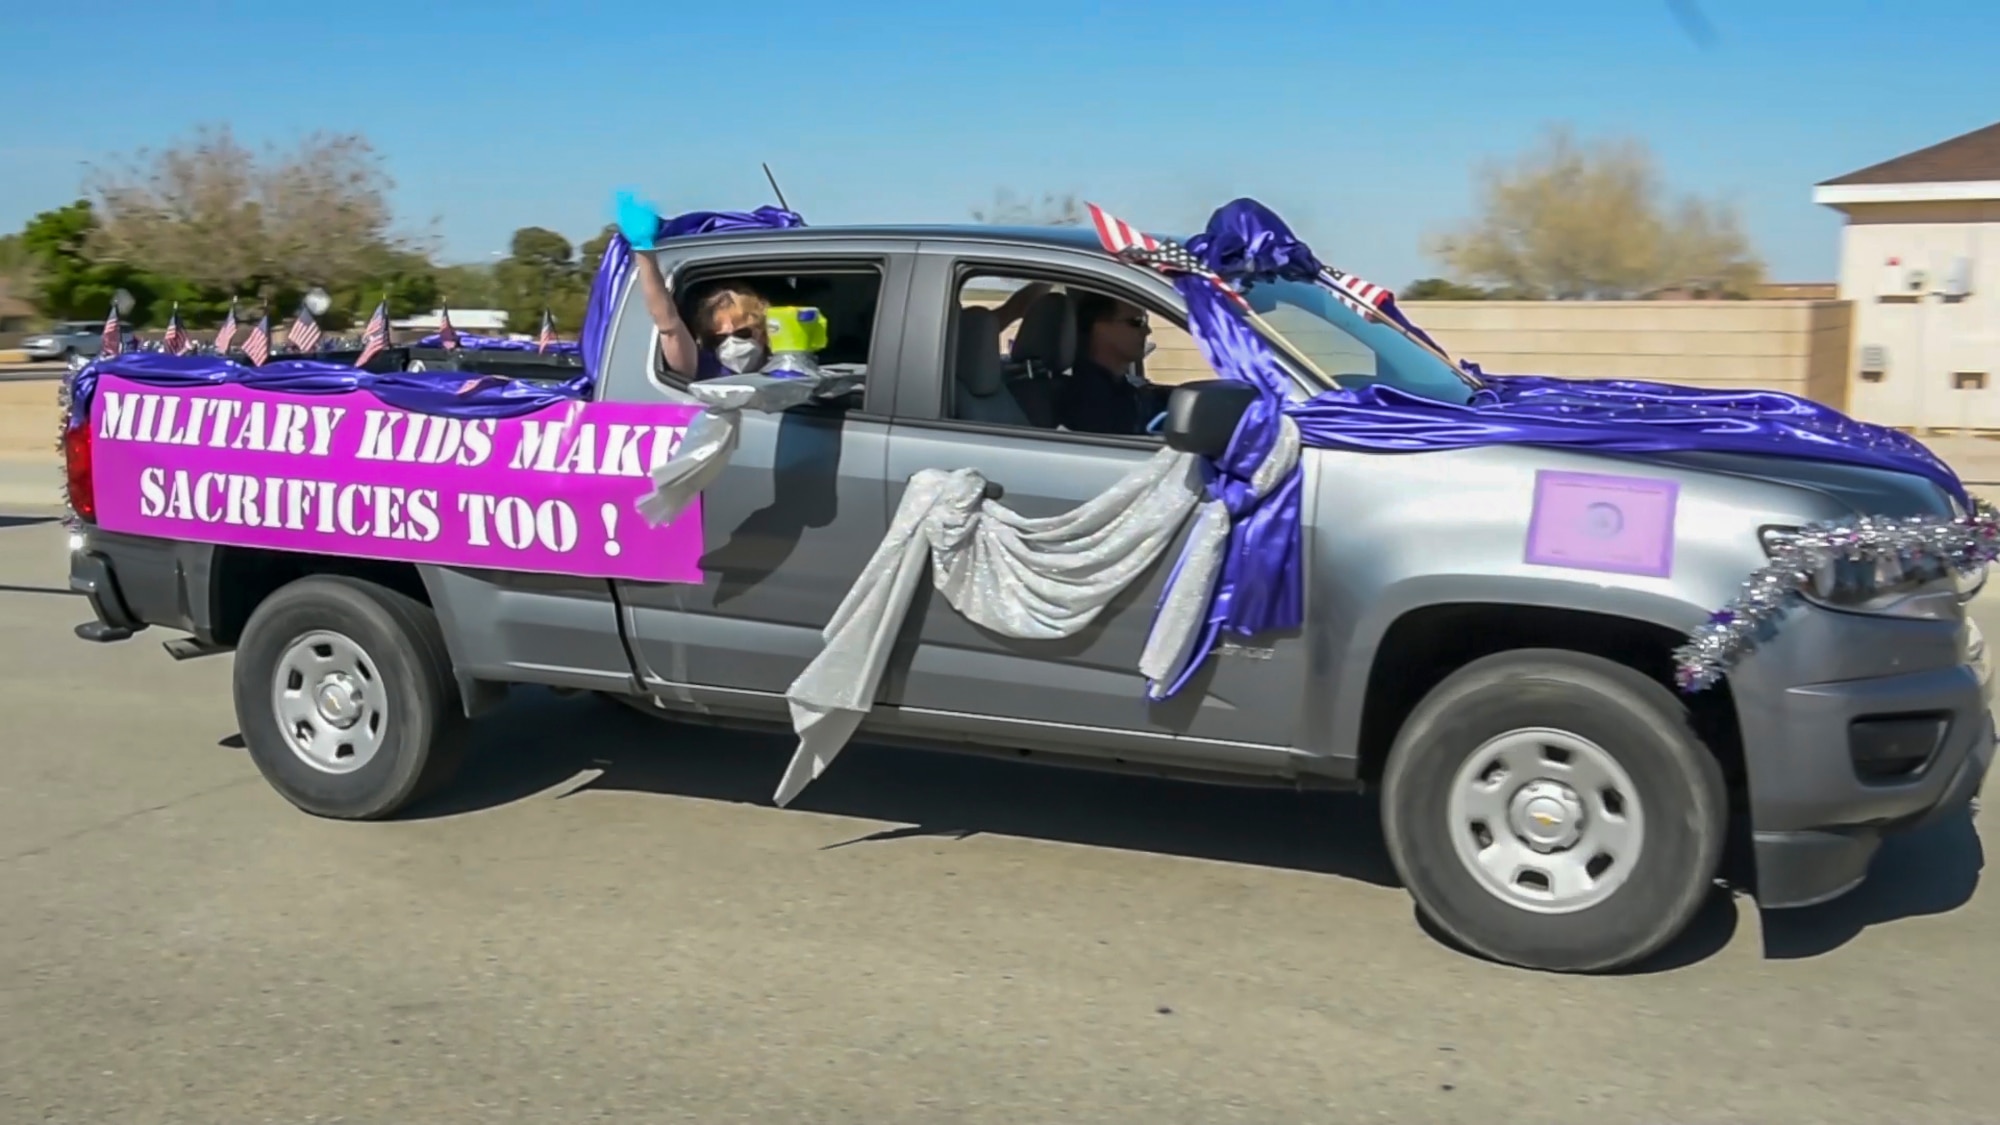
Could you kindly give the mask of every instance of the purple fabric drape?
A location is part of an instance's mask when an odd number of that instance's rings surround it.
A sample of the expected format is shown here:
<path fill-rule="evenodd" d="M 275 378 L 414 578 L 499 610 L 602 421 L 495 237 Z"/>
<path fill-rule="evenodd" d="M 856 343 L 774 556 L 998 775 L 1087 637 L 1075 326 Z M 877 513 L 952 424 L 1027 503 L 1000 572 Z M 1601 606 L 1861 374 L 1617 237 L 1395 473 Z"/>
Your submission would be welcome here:
<path fill-rule="evenodd" d="M 415 412 L 467 418 L 501 418 L 521 416 L 554 404 L 590 397 L 591 381 L 583 373 L 562 382 L 535 382 L 461 372 L 439 371 L 372 373 L 349 365 L 312 360 L 283 360 L 256 367 L 239 364 L 220 356 L 176 356 L 163 353 L 131 353 L 93 362 L 76 374 L 70 394 L 70 423 L 86 422 L 99 375 L 110 374 L 149 386 L 172 389 L 235 385 L 286 393 L 320 395 L 364 390 L 388 405 Z"/>
<path fill-rule="evenodd" d="M 1170 696 L 1192 678 L 1223 633 L 1245 636 L 1299 627 L 1303 619 L 1299 471 L 1262 498 L 1250 495 L 1246 480 L 1277 437 L 1280 410 L 1295 422 L 1304 446 L 1395 453 L 1498 444 L 1520 444 L 1627 453 L 1686 451 L 1732 452 L 1835 462 L 1921 475 L 1969 505 L 1968 495 L 1953 470 L 1913 438 L 1798 397 L 1777 392 L 1719 391 L 1644 382 L 1572 380 L 1530 376 L 1489 376 L 1468 363 L 1464 367 L 1484 385 L 1462 406 L 1419 396 L 1378 383 L 1356 390 L 1324 390 L 1302 404 L 1284 401 L 1285 375 L 1270 344 L 1250 325 L 1241 308 L 1209 279 L 1181 273 L 1174 283 L 1188 304 L 1190 331 L 1204 357 L 1221 378 L 1251 383 L 1265 393 L 1242 420 L 1229 449 L 1213 466 L 1208 491 L 1228 504 L 1234 523 L 1196 661 L 1159 696 Z M 1186 247 L 1205 266 L 1236 287 L 1278 279 L 1329 285 L 1326 268 L 1279 218 L 1254 200 L 1238 199 L 1218 210 Z M 1421 334 L 1398 310 L 1385 309 L 1387 316 Z"/>

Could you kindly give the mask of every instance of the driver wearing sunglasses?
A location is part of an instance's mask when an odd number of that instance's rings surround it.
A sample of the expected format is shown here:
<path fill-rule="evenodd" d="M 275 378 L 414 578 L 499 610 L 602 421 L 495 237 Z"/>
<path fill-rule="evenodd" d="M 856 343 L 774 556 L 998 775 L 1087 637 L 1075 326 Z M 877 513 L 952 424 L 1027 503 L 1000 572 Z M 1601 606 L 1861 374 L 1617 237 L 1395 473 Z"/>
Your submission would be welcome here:
<path fill-rule="evenodd" d="M 1164 408 L 1167 390 L 1139 383 L 1133 376 L 1149 349 L 1150 325 L 1144 309 L 1101 294 L 1081 294 L 1077 302 L 1078 348 L 1070 376 L 1058 382 L 1055 407 L 1057 425 L 1075 432 L 1134 435 L 1146 433 L 1149 424 Z"/>

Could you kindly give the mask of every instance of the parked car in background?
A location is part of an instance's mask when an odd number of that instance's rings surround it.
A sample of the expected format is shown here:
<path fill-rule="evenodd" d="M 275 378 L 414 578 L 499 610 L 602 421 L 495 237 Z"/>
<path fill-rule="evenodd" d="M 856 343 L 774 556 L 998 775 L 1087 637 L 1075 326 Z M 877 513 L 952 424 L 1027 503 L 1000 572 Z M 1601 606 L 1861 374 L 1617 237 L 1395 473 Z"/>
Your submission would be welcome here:
<path fill-rule="evenodd" d="M 23 342 L 23 348 L 31 360 L 66 360 L 75 356 L 93 357 L 99 354 L 102 343 L 103 321 L 67 321 L 58 323 L 48 332 L 29 336 Z M 137 335 L 128 329 L 124 333 L 125 348 L 135 349 L 139 342 Z"/>

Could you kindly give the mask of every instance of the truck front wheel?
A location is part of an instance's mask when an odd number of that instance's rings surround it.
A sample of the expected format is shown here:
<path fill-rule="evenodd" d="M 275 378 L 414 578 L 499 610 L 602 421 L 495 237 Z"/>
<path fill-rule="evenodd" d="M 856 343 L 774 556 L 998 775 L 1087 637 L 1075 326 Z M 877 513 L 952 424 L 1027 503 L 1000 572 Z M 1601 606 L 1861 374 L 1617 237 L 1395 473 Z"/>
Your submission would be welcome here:
<path fill-rule="evenodd" d="M 437 788 L 454 772 L 462 755 L 466 724 L 448 654 L 433 611 L 418 601 L 377 584 L 343 576 L 319 575 L 296 580 L 273 593 L 251 615 L 238 644 L 234 669 L 234 701 L 239 724 L 250 755 L 267 781 L 298 808 L 323 817 L 360 820 L 386 818 Z"/>
<path fill-rule="evenodd" d="M 1523 650 L 1490 656 L 1461 668 L 1426 696 L 1402 727 L 1385 769 L 1382 798 L 1385 836 L 1395 866 L 1425 916 L 1463 946 L 1493 959 L 1532 968 L 1576 972 L 1623 968 L 1659 950 L 1683 931 L 1711 891 L 1727 833 L 1727 793 L 1719 764 L 1691 729 L 1686 709 L 1671 691 L 1632 669 L 1594 656 L 1555 650 Z"/>

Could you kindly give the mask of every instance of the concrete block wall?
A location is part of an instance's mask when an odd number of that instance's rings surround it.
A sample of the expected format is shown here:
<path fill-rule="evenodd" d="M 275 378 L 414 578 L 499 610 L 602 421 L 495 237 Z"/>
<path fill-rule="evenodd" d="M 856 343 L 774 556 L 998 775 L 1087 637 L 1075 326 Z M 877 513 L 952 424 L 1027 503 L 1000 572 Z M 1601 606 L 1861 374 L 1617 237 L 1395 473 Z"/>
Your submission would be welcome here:
<path fill-rule="evenodd" d="M 1638 379 L 1727 388 L 1782 390 L 1839 408 L 1845 408 L 1852 312 L 1847 301 L 1771 300 L 1763 301 L 1457 302 L 1407 302 L 1403 311 L 1455 355 L 1478 362 L 1486 371 L 1499 374 L 1544 374 L 1578 378 Z"/>

